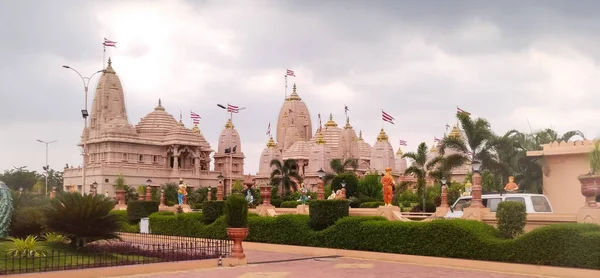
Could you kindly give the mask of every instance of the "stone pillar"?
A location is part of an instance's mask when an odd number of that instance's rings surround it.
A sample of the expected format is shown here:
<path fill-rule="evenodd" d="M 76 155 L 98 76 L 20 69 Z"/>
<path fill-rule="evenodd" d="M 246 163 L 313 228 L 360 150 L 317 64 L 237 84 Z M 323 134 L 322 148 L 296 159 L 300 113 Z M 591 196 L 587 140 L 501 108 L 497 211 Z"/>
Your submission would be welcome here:
<path fill-rule="evenodd" d="M 194 160 L 195 171 L 198 176 L 200 173 L 200 159 L 199 157 L 195 157 Z"/>
<path fill-rule="evenodd" d="M 482 201 L 481 193 L 482 189 L 481 185 L 482 179 L 481 175 L 477 172 L 474 172 L 472 175 L 473 186 L 472 187 L 472 202 L 470 206 L 470 208 L 484 208 Z"/>
<path fill-rule="evenodd" d="M 223 199 L 223 184 L 224 183 L 220 182 L 217 188 L 217 201 L 222 201 Z"/>
<path fill-rule="evenodd" d="M 146 189 L 145 201 L 151 201 L 152 199 L 152 195 L 151 190 L 152 190 L 151 186 L 147 186 Z"/>
<path fill-rule="evenodd" d="M 447 208 L 449 207 L 448 202 L 448 197 L 447 186 L 445 185 L 443 185 L 441 189 L 441 202 L 440 207 Z"/>
<path fill-rule="evenodd" d="M 212 188 L 209 187 L 208 189 L 207 200 L 210 201 L 211 201 L 212 197 Z"/>
<path fill-rule="evenodd" d="M 317 185 L 317 199 L 319 200 L 323 200 L 325 199 L 324 192 L 324 181 L 321 179 L 319 179 Z"/>
<path fill-rule="evenodd" d="M 271 206 L 270 202 L 271 192 L 271 187 L 266 185 L 264 185 L 260 187 L 260 190 L 261 196 L 263 200 L 263 205 L 267 206 Z"/>
<path fill-rule="evenodd" d="M 187 195 L 184 195 L 183 201 L 183 205 L 187 205 L 187 201 L 188 197 Z"/>
<path fill-rule="evenodd" d="M 160 201 L 160 206 L 165 206 L 165 201 L 164 190 L 161 190 Z"/>
<path fill-rule="evenodd" d="M 173 171 L 174 171 L 178 172 L 179 170 L 179 155 L 174 155 L 173 158 Z"/>

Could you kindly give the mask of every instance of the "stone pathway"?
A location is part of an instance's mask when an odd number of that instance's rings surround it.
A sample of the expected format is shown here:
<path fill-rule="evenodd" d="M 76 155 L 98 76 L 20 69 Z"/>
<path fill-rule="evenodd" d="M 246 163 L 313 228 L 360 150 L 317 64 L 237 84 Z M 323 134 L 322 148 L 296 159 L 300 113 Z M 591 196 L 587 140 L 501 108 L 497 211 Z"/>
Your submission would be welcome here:
<path fill-rule="evenodd" d="M 447 268 L 406 264 L 392 262 L 336 257 L 311 258 L 305 255 L 284 253 L 248 250 L 246 252 L 249 264 L 246 266 L 231 268 L 199 269 L 199 270 L 131 276 L 127 277 L 154 277 L 171 278 L 212 277 L 227 278 L 231 277 L 248 278 L 294 278 L 343 277 L 375 277 L 379 278 L 386 277 L 425 277 L 436 278 L 440 277 L 483 278 L 514 278 L 533 277 L 499 273 L 476 271 L 465 269 Z"/>

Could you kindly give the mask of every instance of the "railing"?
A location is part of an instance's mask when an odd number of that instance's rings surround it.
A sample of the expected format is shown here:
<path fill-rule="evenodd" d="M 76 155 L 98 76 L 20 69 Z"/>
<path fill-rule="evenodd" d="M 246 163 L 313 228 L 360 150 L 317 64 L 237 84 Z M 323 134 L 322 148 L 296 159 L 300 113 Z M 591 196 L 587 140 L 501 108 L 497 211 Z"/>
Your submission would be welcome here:
<path fill-rule="evenodd" d="M 233 242 L 229 240 L 223 240 L 144 234 L 137 234 L 121 233 L 121 240 L 100 241 L 88 244 L 84 249 L 65 248 L 52 250 L 47 249 L 41 254 L 34 256 L 23 254 L 14 255 L 4 254 L 4 258 L 0 259 L 0 275 L 79 269 L 155 263 L 160 262 L 173 262 L 191 260 L 216 259 L 230 257 Z"/>

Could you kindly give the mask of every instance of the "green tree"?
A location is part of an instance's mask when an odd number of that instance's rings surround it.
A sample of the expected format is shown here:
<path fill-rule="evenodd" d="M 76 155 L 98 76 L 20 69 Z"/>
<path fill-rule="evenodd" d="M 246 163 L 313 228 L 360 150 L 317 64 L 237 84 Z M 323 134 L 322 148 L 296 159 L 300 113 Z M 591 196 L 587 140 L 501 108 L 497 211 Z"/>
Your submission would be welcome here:
<path fill-rule="evenodd" d="M 342 188 L 342 182 L 345 182 L 346 194 L 347 198 L 353 197 L 357 197 L 358 191 L 358 187 L 359 181 L 357 175 L 352 172 L 346 172 L 337 175 L 331 182 L 331 188 L 336 191 Z"/>
<path fill-rule="evenodd" d="M 360 179 L 359 184 L 358 190 L 359 194 L 359 197 L 365 197 L 377 199 L 383 199 L 383 192 L 382 185 L 380 182 L 380 175 L 376 174 L 366 174 Z"/>
<path fill-rule="evenodd" d="M 408 152 L 403 154 L 402 158 L 408 158 L 412 160 L 411 166 L 406 169 L 404 175 L 414 175 L 417 180 L 417 184 L 418 194 L 422 195 L 423 207 L 427 206 L 426 205 L 426 197 L 425 195 L 426 179 L 428 172 L 434 170 L 437 166 L 441 158 L 437 157 L 433 159 L 428 160 L 428 148 L 426 143 L 424 141 L 418 145 L 417 152 Z"/>
<path fill-rule="evenodd" d="M 232 191 L 234 191 L 231 193 L 241 193 L 243 189 L 242 181 L 238 180 L 236 180 L 233 185 L 232 187 Z"/>
<path fill-rule="evenodd" d="M 285 160 L 283 163 L 280 161 L 275 159 L 271 161 L 270 166 L 275 168 L 272 172 L 270 176 L 271 184 L 275 186 L 281 186 L 285 195 L 289 194 L 292 189 L 297 190 L 298 186 L 297 182 L 300 183 L 302 182 L 302 177 L 298 173 L 298 166 L 296 160 L 292 159 Z"/>
<path fill-rule="evenodd" d="M 15 190 L 22 188 L 25 190 L 31 190 L 32 188 L 38 180 L 42 179 L 42 175 L 41 175 L 35 171 L 29 171 L 25 165 L 21 167 L 15 167 L 14 169 L 6 170 L 1 175 L 0 173 L 0 178 L 10 189 Z"/>

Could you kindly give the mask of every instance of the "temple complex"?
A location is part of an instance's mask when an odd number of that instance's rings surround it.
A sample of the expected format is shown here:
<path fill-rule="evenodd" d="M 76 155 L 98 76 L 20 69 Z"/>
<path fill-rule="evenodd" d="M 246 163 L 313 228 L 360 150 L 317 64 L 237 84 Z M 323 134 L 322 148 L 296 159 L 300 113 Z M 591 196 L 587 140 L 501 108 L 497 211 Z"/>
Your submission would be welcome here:
<path fill-rule="evenodd" d="M 155 186 L 170 182 L 176 182 L 182 177 L 188 185 L 193 187 L 218 185 L 217 177 L 221 174 L 229 179 L 229 169 L 233 166 L 232 175 L 237 179 L 243 176 L 243 156 L 239 135 L 229 121 L 219 139 L 219 148 L 215 156 L 215 171 L 210 170 L 210 154 L 214 152 L 196 124 L 192 129 L 186 128 L 181 120 L 178 122 L 171 114 L 167 113 L 160 100 L 154 110 L 140 120 L 136 126 L 130 124 L 125 106 L 124 94 L 121 82 L 109 59 L 107 67 L 99 79 L 92 106 L 88 128 L 84 129 L 80 146 L 86 141 L 85 155 L 86 191 L 90 189 L 90 184 L 97 183 L 97 193 L 108 191 L 112 197 L 114 190 L 113 184 L 118 175 L 124 175 L 127 184 L 132 186 L 145 185 L 150 178 Z M 74 168 L 64 168 L 64 190 L 82 191 L 82 178 L 83 168 Z M 231 190 L 226 180 L 226 193 Z M 228 147 L 232 153 L 225 154 Z"/>
<path fill-rule="evenodd" d="M 383 173 L 389 167 L 397 178 L 402 176 L 407 166 L 406 159 L 401 158 L 402 151 L 395 152 L 383 128 L 372 146 L 363 139 L 362 132 L 356 133 L 350 122 L 349 116 L 345 120 L 345 124 L 342 128 L 334 121 L 332 113 L 329 116 L 329 120 L 313 134 L 311 118 L 307 105 L 302 101 L 294 84 L 292 94 L 287 97 L 281 108 L 277 123 L 276 143 L 272 136 L 268 141 L 265 148 L 261 154 L 259 162 L 259 170 L 254 182 L 260 184 L 267 183 L 272 169 L 269 163 L 274 159 L 281 160 L 294 159 L 298 162 L 298 173 L 303 176 L 305 185 L 310 188 L 316 186 L 319 177 L 317 172 L 322 169 L 327 173 L 331 173 L 330 160 L 339 159 L 343 161 L 347 159 L 356 159 L 358 163 L 356 174 L 362 175 L 368 172 L 374 172 Z"/>

